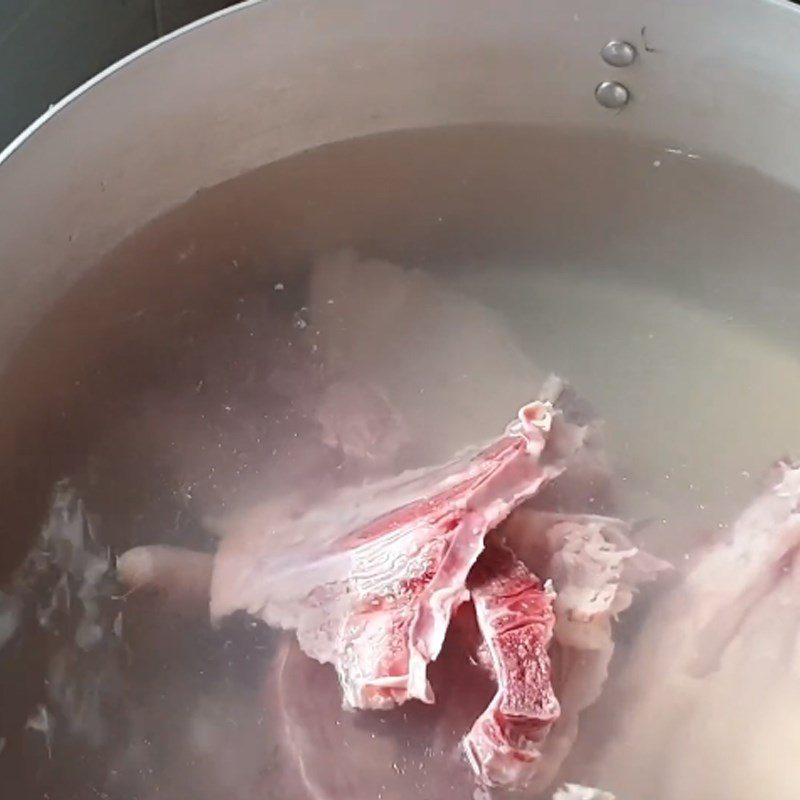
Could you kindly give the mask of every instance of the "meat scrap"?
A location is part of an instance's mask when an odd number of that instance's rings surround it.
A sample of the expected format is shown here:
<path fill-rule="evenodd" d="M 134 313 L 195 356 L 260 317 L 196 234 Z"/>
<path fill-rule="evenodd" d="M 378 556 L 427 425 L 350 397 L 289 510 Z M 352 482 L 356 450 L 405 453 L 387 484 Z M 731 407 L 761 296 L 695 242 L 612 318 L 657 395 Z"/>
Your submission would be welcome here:
<path fill-rule="evenodd" d="M 510 548 L 534 571 L 553 580 L 557 593 L 555 604 L 557 617 L 556 638 L 561 644 L 585 650 L 602 649 L 610 638 L 612 620 L 631 605 L 635 589 L 639 584 L 654 579 L 659 572 L 670 567 L 667 563 L 639 549 L 632 544 L 630 526 L 619 519 L 585 514 L 562 514 L 521 508 L 503 528 L 504 538 Z"/>
<path fill-rule="evenodd" d="M 592 515 L 568 515 L 521 509 L 504 526 L 505 540 L 523 562 L 544 578 L 552 581 L 556 594 L 554 605 L 556 621 L 552 651 L 554 688 L 561 704 L 561 715 L 552 728 L 542 748 L 542 758 L 534 778 L 530 783 L 531 788 L 543 789 L 553 781 L 577 738 L 580 714 L 599 698 L 608 675 L 608 667 L 614 651 L 612 624 L 617 615 L 629 607 L 637 586 L 654 578 L 670 565 L 634 547 L 630 538 L 630 527 L 620 520 Z"/>
<path fill-rule="evenodd" d="M 473 770 L 483 784 L 491 786 L 525 786 L 541 758 L 540 747 L 559 714 L 559 705 L 551 685 L 551 666 L 548 651 L 555 623 L 553 604 L 555 595 L 550 585 L 545 586 L 502 544 L 490 544 L 470 574 L 469 586 L 479 629 L 487 649 L 491 668 L 497 682 L 497 691 L 491 703 L 476 721 L 463 742 L 464 751 Z"/>
<path fill-rule="evenodd" d="M 273 625 L 296 630 L 300 646 L 310 657 L 335 666 L 343 689 L 345 704 L 355 708 L 387 708 L 413 698 L 429 703 L 435 699 L 427 678 L 427 664 L 439 655 L 453 611 L 468 598 L 467 575 L 483 549 L 486 534 L 497 527 L 511 511 L 564 471 L 569 458 L 581 445 L 584 429 L 567 422 L 552 403 L 537 401 L 523 407 L 498 440 L 443 467 L 413 473 L 337 496 L 333 508 L 319 510 L 289 525 L 288 540 L 297 546 L 276 554 L 274 540 L 285 538 L 287 532 L 226 539 L 217 555 L 212 583 L 211 612 L 217 618 L 241 609 Z"/>
<path fill-rule="evenodd" d="M 478 779 L 486 785 L 541 790 L 551 784 L 577 738 L 579 714 L 599 698 L 613 651 L 612 620 L 631 604 L 635 587 L 669 566 L 631 545 L 629 527 L 620 520 L 590 515 L 564 515 L 523 508 L 514 512 L 500 530 L 505 544 L 492 543 L 470 575 L 470 589 L 480 630 L 490 654 L 489 663 L 498 683 L 498 694 L 464 740 L 464 749 Z"/>

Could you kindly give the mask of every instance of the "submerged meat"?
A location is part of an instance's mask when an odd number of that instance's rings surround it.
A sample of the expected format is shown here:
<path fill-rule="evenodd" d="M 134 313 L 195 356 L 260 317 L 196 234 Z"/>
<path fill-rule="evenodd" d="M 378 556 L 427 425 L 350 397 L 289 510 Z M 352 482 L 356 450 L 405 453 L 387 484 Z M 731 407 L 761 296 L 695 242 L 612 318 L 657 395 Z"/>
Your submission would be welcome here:
<path fill-rule="evenodd" d="M 800 464 L 780 462 L 770 475 L 765 490 L 749 505 L 726 534 L 694 555 L 684 580 L 651 613 L 626 670 L 615 690 L 614 701 L 625 705 L 625 711 L 598 768 L 598 779 L 624 797 L 645 794 L 655 800 L 703 800 L 707 798 L 778 800 L 796 794 L 795 756 L 800 744 Z"/>
<path fill-rule="evenodd" d="M 479 630 L 485 644 L 489 665 L 497 683 L 497 692 L 489 705 L 475 722 L 463 742 L 467 759 L 483 785 L 521 788 L 527 784 L 541 757 L 540 748 L 560 710 L 551 683 L 551 666 L 548 652 L 555 622 L 553 603 L 555 595 L 550 587 L 544 585 L 502 544 L 490 544 L 470 576 L 469 587 Z"/>
<path fill-rule="evenodd" d="M 322 392 L 315 409 L 316 418 L 321 428 L 323 443 L 329 447 L 339 450 L 344 457 L 369 461 L 386 462 L 394 457 L 407 440 L 407 432 L 400 417 L 386 396 L 376 387 L 353 381 L 337 380 L 327 385 Z"/>
<path fill-rule="evenodd" d="M 190 551 L 165 545 L 150 545 L 132 548 L 117 559 L 117 577 L 124 584 L 132 589 L 146 588 L 161 593 L 171 608 L 191 611 L 207 601 L 212 573 L 212 560 L 208 554 Z"/>
<path fill-rule="evenodd" d="M 706 674 L 717 666 L 727 646 L 738 633 L 747 617 L 778 587 L 785 576 L 790 574 L 800 541 L 800 465 L 780 462 L 769 476 L 770 488 L 745 510 L 733 526 L 729 539 L 698 557 L 695 567 L 686 577 L 683 593 L 692 595 L 698 602 L 692 616 L 692 628 L 695 638 L 691 645 L 693 652 L 688 658 L 687 668 L 699 675 Z"/>
<path fill-rule="evenodd" d="M 390 462 L 408 441 L 408 433 L 401 417 L 382 389 L 373 382 L 348 378 L 321 360 L 308 355 L 306 359 L 295 364 L 275 368 L 269 378 L 270 388 L 291 403 L 292 408 L 313 424 L 322 444 L 351 464 L 376 463 L 382 465 Z"/>
<path fill-rule="evenodd" d="M 579 715 L 601 694 L 613 650 L 612 621 L 630 605 L 635 587 L 666 566 L 631 545 L 628 527 L 619 520 L 585 514 L 563 514 L 531 507 L 514 510 L 549 486 L 560 486 L 547 502 L 557 508 L 584 508 L 596 489 L 585 485 L 590 479 L 608 487 L 607 470 L 599 446 L 588 460 L 583 449 L 592 428 L 587 413 L 579 425 L 562 412 L 563 385 L 557 380 L 546 384 L 543 400 L 524 407 L 499 440 L 439 468 L 420 470 L 389 480 L 337 493 L 332 502 L 298 516 L 233 534 L 222 542 L 214 567 L 211 608 L 214 618 L 243 610 L 271 624 L 296 631 L 299 645 L 308 656 L 336 667 L 345 707 L 385 710 L 411 699 L 434 702 L 428 667 L 439 655 L 454 612 L 470 597 L 482 645 L 478 654 L 495 682 L 494 695 L 461 731 L 461 747 L 479 782 L 486 787 L 543 790 L 553 782 L 577 735 Z M 486 534 L 496 529 L 500 538 L 484 552 Z"/>
<path fill-rule="evenodd" d="M 521 508 L 502 529 L 506 542 L 522 560 L 538 573 L 553 580 L 557 593 L 555 603 L 557 618 L 556 638 L 561 644 L 583 649 L 601 649 L 610 637 L 612 620 L 631 605 L 636 585 L 651 579 L 669 565 L 632 545 L 630 525 L 618 519 L 593 515 L 555 513 Z"/>
<path fill-rule="evenodd" d="M 387 708 L 413 697 L 430 703 L 434 699 L 426 674 L 428 663 L 439 654 L 453 611 L 467 598 L 466 577 L 483 549 L 485 535 L 499 525 L 511 511 L 563 471 L 569 458 L 581 444 L 584 429 L 566 422 L 550 402 L 537 402 L 524 406 L 501 438 L 486 448 L 438 469 L 421 471 L 337 497 L 335 508 L 318 510 L 289 525 L 289 529 L 225 539 L 217 556 L 212 583 L 211 616 L 218 617 L 242 609 L 273 625 L 296 630 L 301 647 L 310 657 L 335 665 L 344 691 L 345 704 L 357 708 Z M 292 547 L 275 552 L 275 539 Z"/>
<path fill-rule="evenodd" d="M 283 787 L 283 798 L 371 798 L 381 791 L 385 799 L 404 797 L 406 774 L 411 771 L 416 787 L 436 794 L 467 786 L 468 772 L 457 758 L 459 739 L 476 776 L 483 785 L 537 791 L 551 785 L 575 740 L 580 712 L 596 700 L 604 684 L 613 646 L 611 623 L 614 615 L 629 606 L 635 586 L 666 566 L 631 545 L 625 525 L 617 520 L 579 515 L 569 516 L 522 509 L 515 511 L 471 571 L 467 585 L 473 602 L 460 608 L 449 646 L 432 666 L 432 684 L 439 700 L 435 706 L 409 705 L 388 715 L 356 715 L 342 708 L 340 686 L 333 672 L 305 656 L 295 644 L 285 646 L 277 670 L 267 679 L 265 702 L 268 708 L 278 707 L 284 732 L 281 777 L 270 769 L 268 783 Z M 156 547 L 142 549 L 159 568 L 147 570 L 147 576 L 166 591 L 178 552 Z M 548 581 L 546 588 L 501 542 L 502 537 Z M 197 555 L 188 554 L 186 577 L 192 572 Z M 476 654 L 482 668 L 471 667 L 468 653 Z M 369 752 L 369 771 L 363 768 L 363 754 Z M 131 575 L 134 567 L 125 564 L 124 575 Z"/>
<path fill-rule="evenodd" d="M 598 699 L 605 683 L 614 647 L 612 624 L 617 615 L 629 607 L 637 585 L 652 579 L 669 565 L 635 547 L 631 542 L 629 526 L 617 519 L 588 515 L 569 515 L 520 508 L 503 527 L 504 540 L 517 556 L 541 578 L 552 582 L 555 593 L 554 606 L 555 618 L 554 643 L 551 649 L 553 686 L 560 705 L 560 713 L 541 746 L 539 764 L 528 782 L 531 789 L 545 789 L 554 779 L 577 738 L 580 714 Z"/>
<path fill-rule="evenodd" d="M 391 400 L 392 411 L 402 422 L 401 430 L 412 444 L 414 465 L 441 463 L 466 442 L 481 442 L 493 437 L 509 418 L 509 398 L 526 399 L 534 395 L 546 376 L 522 350 L 504 318 L 486 305 L 458 289 L 457 281 L 439 279 L 430 273 L 376 259 L 362 258 L 348 250 L 322 257 L 311 272 L 307 302 L 309 326 L 302 331 L 314 344 L 328 377 L 370 387 Z"/>
<path fill-rule="evenodd" d="M 338 491 L 308 510 L 300 496 L 289 496 L 230 528 L 215 557 L 211 582 L 211 613 L 215 620 L 240 610 L 296 633 L 298 645 L 285 650 L 277 677 L 267 683 L 280 705 L 290 769 L 280 780 L 286 798 L 401 797 L 406 783 L 387 774 L 388 765 L 406 763 L 425 770 L 424 790 L 437 797 L 470 784 L 465 758 L 482 788 L 543 791 L 553 784 L 577 736 L 580 713 L 598 699 L 613 651 L 612 622 L 631 602 L 635 587 L 666 566 L 631 545 L 628 526 L 615 518 L 540 510 L 539 504 L 583 509 L 589 493 L 584 480 L 606 471 L 600 449 L 587 461 L 584 447 L 594 429 L 587 415 L 562 410 L 563 386 L 555 380 L 546 384 L 542 399 L 523 407 L 501 437 L 440 467 L 406 472 L 398 477 Z M 134 550 L 120 561 L 121 572 L 150 583 L 167 588 L 174 552 L 146 548 L 155 565 Z M 461 641 L 462 662 L 441 656 L 447 632 Z M 424 741 L 438 754 L 435 768 L 429 758 L 417 758 L 416 743 Z M 350 761 L 363 780 L 354 786 L 346 766 Z M 369 751 L 371 769 L 355 768 Z M 355 715 L 347 709 L 372 709 L 371 714 Z M 482 667 L 469 666 L 468 651 Z M 206 569 L 195 557 L 197 574 Z M 402 705 L 412 698 L 424 704 Z"/>

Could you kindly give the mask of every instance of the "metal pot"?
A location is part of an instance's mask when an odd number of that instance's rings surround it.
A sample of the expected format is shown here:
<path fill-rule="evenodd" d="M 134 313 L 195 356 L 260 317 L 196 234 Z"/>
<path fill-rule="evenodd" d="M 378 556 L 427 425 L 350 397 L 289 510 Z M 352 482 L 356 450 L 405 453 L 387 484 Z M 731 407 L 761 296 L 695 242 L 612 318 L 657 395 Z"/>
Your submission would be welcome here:
<path fill-rule="evenodd" d="M 491 264 L 495 258 L 530 264 L 530 277 L 489 292 L 493 304 L 524 317 L 524 302 L 536 298 L 543 264 L 558 279 L 576 264 L 591 264 L 593 285 L 633 286 L 632 304 L 652 290 L 688 308 L 705 307 L 784 358 L 785 383 L 766 387 L 763 407 L 749 417 L 754 389 L 737 405 L 738 387 L 716 380 L 717 363 L 698 363 L 688 385 L 675 385 L 668 406 L 676 408 L 686 392 L 698 403 L 726 399 L 715 434 L 687 419 L 683 446 L 666 437 L 663 458 L 647 462 L 652 474 L 689 459 L 699 442 L 719 454 L 720 431 L 745 420 L 754 441 L 745 451 L 706 459 L 701 472 L 727 477 L 800 441 L 786 398 L 800 382 L 794 351 L 800 338 L 798 277 L 800 158 L 794 135 L 800 110 L 800 13 L 779 0 L 613 0 L 494 0 L 332 0 L 258 0 L 202 21 L 133 54 L 57 105 L 0 155 L 0 364 L 5 409 L 0 429 L 2 571 L 14 566 L 36 528 L 48 490 L 94 420 L 89 413 L 71 423 L 75 399 L 102 359 L 114 360 L 118 338 L 137 336 L 142 353 L 167 344 L 164 328 L 122 328 L 160 302 L 180 304 L 181 286 L 214 286 L 220 264 L 257 259 L 273 265 L 275 277 L 342 245 L 412 264 Z M 589 382 L 607 367 L 630 377 L 614 350 L 635 335 L 621 322 L 608 345 L 574 362 Z M 668 370 L 656 381 L 638 383 L 633 403 L 653 410 Z M 126 361 L 108 381 L 139 380 Z M 632 442 L 653 420 L 646 414 L 629 428 Z M 652 360 L 669 366 L 675 352 L 653 351 Z M 600 401 L 613 410 L 614 394 L 599 387 Z M 760 355 L 742 351 L 742 363 L 755 364 Z M 745 381 L 758 382 L 760 373 L 742 369 Z M 576 352 L 573 339 L 560 355 Z M 725 372 L 737 373 L 736 355 Z"/>

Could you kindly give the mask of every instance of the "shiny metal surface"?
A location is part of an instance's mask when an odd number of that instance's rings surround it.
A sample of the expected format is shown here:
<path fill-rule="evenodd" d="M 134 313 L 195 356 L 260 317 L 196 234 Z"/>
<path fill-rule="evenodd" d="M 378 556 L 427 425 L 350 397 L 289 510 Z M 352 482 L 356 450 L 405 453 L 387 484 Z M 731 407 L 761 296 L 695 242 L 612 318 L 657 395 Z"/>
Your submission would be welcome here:
<path fill-rule="evenodd" d="M 626 106 L 631 98 L 630 92 L 626 86 L 619 82 L 615 81 L 603 81 L 595 88 L 595 96 L 599 104 L 605 108 L 612 109 L 620 109 Z"/>
<path fill-rule="evenodd" d="M 637 53 L 635 46 L 628 42 L 617 40 L 611 40 L 601 49 L 601 57 L 608 65 L 618 67 L 624 67 L 629 66 L 635 61 Z"/>

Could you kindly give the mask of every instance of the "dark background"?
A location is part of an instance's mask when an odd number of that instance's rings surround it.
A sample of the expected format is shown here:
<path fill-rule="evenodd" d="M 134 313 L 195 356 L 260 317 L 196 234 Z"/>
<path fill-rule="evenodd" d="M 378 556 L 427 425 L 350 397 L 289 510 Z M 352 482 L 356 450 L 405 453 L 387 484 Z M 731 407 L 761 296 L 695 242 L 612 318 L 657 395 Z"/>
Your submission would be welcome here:
<path fill-rule="evenodd" d="M 142 45 L 191 21 L 233 4 L 233 0 L 0 0 L 0 149 L 53 103 L 101 70 Z"/>

